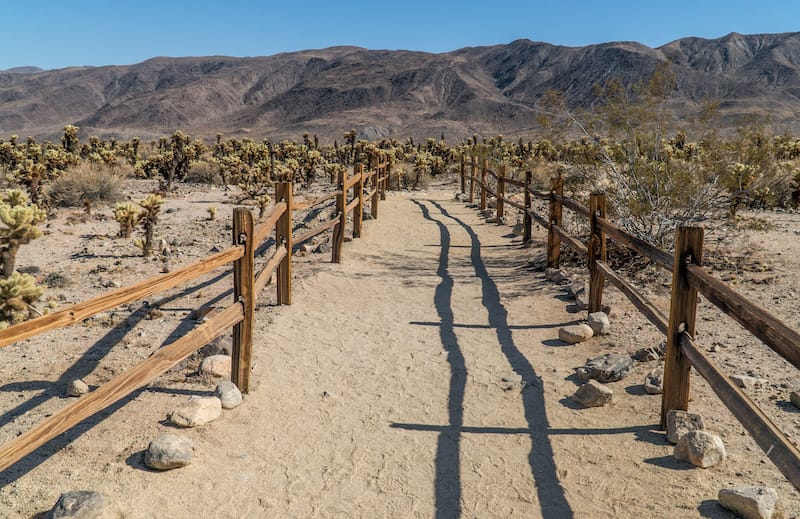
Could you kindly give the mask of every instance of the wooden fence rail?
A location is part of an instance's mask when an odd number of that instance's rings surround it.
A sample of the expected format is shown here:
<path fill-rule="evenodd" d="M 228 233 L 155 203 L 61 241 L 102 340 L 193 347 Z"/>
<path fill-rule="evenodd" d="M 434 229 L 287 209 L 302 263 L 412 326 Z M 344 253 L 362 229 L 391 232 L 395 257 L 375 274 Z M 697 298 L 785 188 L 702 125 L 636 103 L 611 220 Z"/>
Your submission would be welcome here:
<path fill-rule="evenodd" d="M 292 203 L 293 187 L 291 183 L 277 183 L 275 197 L 276 203 L 257 224 L 251 211 L 239 207 L 233 211 L 232 246 L 207 258 L 172 271 L 70 306 L 52 314 L 46 315 L 0 330 L 0 348 L 55 329 L 78 323 L 96 314 L 185 284 L 230 263 L 233 276 L 233 302 L 225 309 L 217 311 L 191 331 L 175 341 L 159 349 L 146 359 L 48 417 L 36 426 L 0 447 L 0 472 L 5 470 L 46 443 L 93 415 L 105 409 L 146 385 L 214 339 L 230 331 L 233 335 L 231 379 L 244 394 L 249 391 L 251 370 L 255 301 L 277 271 L 277 302 L 282 305 L 291 304 L 292 284 Z M 375 171 L 364 175 L 363 166 L 356 164 L 357 173 L 348 182 L 346 172 L 340 176 L 339 185 L 353 187 L 355 204 L 346 205 L 347 189 L 343 188 L 315 199 L 316 205 L 336 197 L 339 209 L 347 205 L 354 211 L 362 212 L 364 200 L 363 178 L 372 179 L 371 202 L 373 215 L 377 217 L 377 204 L 385 190 L 389 172 L 388 164 L 379 164 Z M 340 211 L 335 218 L 297 237 L 302 242 L 335 226 L 343 238 L 346 211 Z M 276 247 L 256 274 L 255 250 L 274 231 Z M 342 258 L 340 251 L 331 261 Z M 339 239 L 335 231 L 333 240 Z"/>
<path fill-rule="evenodd" d="M 631 302 L 667 339 L 661 415 L 661 427 L 665 426 L 667 412 L 671 410 L 688 410 L 691 367 L 694 367 L 776 466 L 795 487 L 800 489 L 800 452 L 755 404 L 713 362 L 694 342 L 697 301 L 699 293 L 794 366 L 800 369 L 800 334 L 764 309 L 753 303 L 702 268 L 703 233 L 701 228 L 681 227 L 676 231 L 674 256 L 623 230 L 606 219 L 606 203 L 603 193 L 592 194 L 589 208 L 564 195 L 562 178 L 552 178 L 549 193 L 533 189 L 530 172 L 526 172 L 524 183 L 506 178 L 505 170 L 500 168 L 498 174 L 490 170 L 484 157 L 480 179 L 476 177 L 476 156 L 470 159 L 470 203 L 474 197 L 473 187 L 477 186 L 481 210 L 485 210 L 487 193 L 497 197 L 497 213 L 499 217 L 503 202 L 523 212 L 523 236 L 526 242 L 531 238 L 531 226 L 535 222 L 547 231 L 547 267 L 558 268 L 562 243 L 586 259 L 590 277 L 589 311 L 598 311 L 602 305 L 603 284 L 607 281 L 619 289 Z M 607 264 L 605 239 L 609 239 L 639 254 L 672 273 L 672 297 L 669 315 L 665 314 L 630 283 Z M 586 245 L 563 230 L 563 207 L 589 220 L 590 238 Z M 505 193 L 506 185 L 522 189 L 525 196 L 524 206 L 509 200 Z M 549 201 L 547 216 L 538 215 L 532 208 L 531 198 Z M 487 175 L 496 180 L 495 191 L 489 186 Z"/>

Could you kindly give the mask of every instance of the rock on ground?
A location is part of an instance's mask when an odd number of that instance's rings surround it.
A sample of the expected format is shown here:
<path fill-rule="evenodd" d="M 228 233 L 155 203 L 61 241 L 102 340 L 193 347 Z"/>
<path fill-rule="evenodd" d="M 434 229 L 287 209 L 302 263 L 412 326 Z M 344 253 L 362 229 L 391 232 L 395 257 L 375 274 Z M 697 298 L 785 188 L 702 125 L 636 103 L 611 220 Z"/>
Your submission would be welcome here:
<path fill-rule="evenodd" d="M 189 439 L 172 434 L 164 434 L 151 441 L 145 453 L 144 462 L 150 468 L 158 470 L 168 470 L 182 467 L 187 465 L 191 462 L 193 453 L 193 445 Z"/>
<path fill-rule="evenodd" d="M 646 393 L 653 395 L 663 393 L 663 369 L 659 368 L 651 371 L 647 374 L 643 385 Z"/>
<path fill-rule="evenodd" d="M 231 357 L 227 355 L 214 355 L 204 358 L 200 366 L 200 372 L 206 374 L 222 377 L 230 377 L 231 369 Z"/>
<path fill-rule="evenodd" d="M 214 393 L 215 396 L 220 399 L 221 403 L 223 409 L 232 409 L 239 406 L 243 400 L 242 394 L 238 387 L 232 381 L 222 381 L 216 387 Z"/>
<path fill-rule="evenodd" d="M 748 486 L 741 487 L 724 488 L 719 491 L 718 498 L 720 505 L 745 519 L 771 519 L 777 509 L 778 495 L 776 490 L 768 487 Z"/>
<path fill-rule="evenodd" d="M 695 414 L 680 410 L 671 410 L 667 412 L 666 421 L 666 427 L 667 439 L 670 443 L 677 444 L 680 438 L 689 432 L 697 430 L 705 430 L 704 422 L 701 415 Z"/>
<path fill-rule="evenodd" d="M 59 498 L 54 507 L 45 515 L 45 519 L 73 518 L 76 519 L 98 519 L 102 517 L 104 510 L 104 499 L 101 493 L 93 491 L 71 491 L 62 494 Z"/>
<path fill-rule="evenodd" d="M 545 277 L 550 281 L 555 283 L 559 283 L 567 279 L 568 279 L 568 275 L 565 271 L 561 269 L 551 268 L 547 268 L 545 271 Z"/>
<path fill-rule="evenodd" d="M 569 344 L 573 344 L 585 341 L 593 337 L 593 329 L 586 324 L 577 324 L 563 327 L 558 330 L 558 339 Z"/>
<path fill-rule="evenodd" d="M 795 405 L 796 407 L 800 408 L 800 390 L 795 390 L 790 393 L 790 399 L 791 403 Z"/>
<path fill-rule="evenodd" d="M 698 467 L 705 468 L 711 467 L 723 461 L 726 457 L 726 450 L 721 438 L 708 432 L 699 430 L 689 432 L 681 437 L 674 450 L 674 457 L 679 460 L 688 462 Z"/>
<path fill-rule="evenodd" d="M 592 329 L 595 335 L 606 335 L 611 333 L 611 324 L 608 315 L 603 312 L 595 312 L 588 315 L 588 324 Z"/>
<path fill-rule="evenodd" d="M 67 387 L 67 396 L 78 397 L 88 393 L 90 389 L 88 385 L 81 379 L 77 379 L 70 382 Z"/>
<path fill-rule="evenodd" d="M 746 389 L 751 389 L 762 386 L 766 381 L 759 378 L 746 375 L 730 375 L 731 382 L 732 381 L 740 387 Z"/>
<path fill-rule="evenodd" d="M 594 379 L 603 382 L 611 382 L 621 380 L 629 373 L 633 366 L 633 362 L 631 356 L 620 354 L 608 353 L 587 361 L 585 365 L 577 369 L 577 373 L 581 379 L 586 380 Z"/>
<path fill-rule="evenodd" d="M 611 402 L 613 395 L 613 391 L 607 387 L 594 380 L 590 380 L 585 384 L 580 386 L 573 396 L 573 400 L 585 407 L 595 407 L 602 406 Z"/>
<path fill-rule="evenodd" d="M 185 403 L 173 411 L 170 415 L 170 422 L 180 427 L 195 427 L 212 421 L 221 415 L 222 406 L 219 398 L 215 397 L 207 397 L 191 396 Z"/>

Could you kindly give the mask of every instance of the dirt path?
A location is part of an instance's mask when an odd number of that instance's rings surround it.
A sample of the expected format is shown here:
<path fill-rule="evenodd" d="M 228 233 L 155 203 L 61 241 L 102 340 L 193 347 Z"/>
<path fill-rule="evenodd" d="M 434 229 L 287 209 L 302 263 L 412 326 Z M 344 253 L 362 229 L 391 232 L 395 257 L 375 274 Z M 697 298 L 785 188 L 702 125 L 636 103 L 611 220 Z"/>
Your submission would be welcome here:
<path fill-rule="evenodd" d="M 464 518 L 731 517 L 714 503 L 717 491 L 727 484 L 744 484 L 742 473 L 777 487 L 791 504 L 791 490 L 757 454 L 736 450 L 749 440 L 736 439 L 730 462 L 709 470 L 692 469 L 671 459 L 672 449 L 655 429 L 661 398 L 642 394 L 639 381 L 653 366 L 639 365 L 629 379 L 613 384 L 615 402 L 609 407 L 581 410 L 567 398 L 577 389 L 573 369 L 590 356 L 621 349 L 599 338 L 574 347 L 555 341 L 558 326 L 578 321 L 582 314 L 568 313 L 558 289 L 526 265 L 529 256 L 542 251 L 544 235 L 534 235 L 534 248 L 527 252 L 509 233 L 511 227 L 488 224 L 472 209 L 452 200 L 452 191 L 397 194 L 381 205 L 380 219 L 365 224 L 365 237 L 347 244 L 342 265 L 313 262 L 314 275 L 295 279 L 294 304 L 258 312 L 253 388 L 244 405 L 201 428 L 177 432 L 191 438 L 197 447 L 192 465 L 161 474 L 143 469 L 140 450 L 153 435 L 169 429 L 152 414 L 171 408 L 183 392 L 145 391 L 64 449 L 5 488 L 0 498 L 18 505 L 7 510 L 45 510 L 62 491 L 87 487 L 105 494 L 110 517 L 306 518 L 311 517 Z M 107 441 L 103 433 L 117 428 L 130 431 L 125 441 Z M 712 409 L 714 404 L 700 384 L 697 402 Z M 19 499 L 41 497 L 40 504 L 19 505 Z M 7 517 L 32 517 L 8 512 Z"/>

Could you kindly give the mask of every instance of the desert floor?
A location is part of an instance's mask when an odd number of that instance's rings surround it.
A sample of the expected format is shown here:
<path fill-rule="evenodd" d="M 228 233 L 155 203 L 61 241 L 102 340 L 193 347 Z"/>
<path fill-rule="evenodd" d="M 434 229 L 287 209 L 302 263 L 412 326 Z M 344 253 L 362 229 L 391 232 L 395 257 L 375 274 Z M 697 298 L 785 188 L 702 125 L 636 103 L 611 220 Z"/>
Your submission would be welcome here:
<path fill-rule="evenodd" d="M 657 428 L 661 397 L 644 394 L 641 382 L 659 361 L 638 364 L 627 378 L 610 384 L 615 398 L 610 406 L 584 409 L 569 400 L 580 383 L 573 369 L 604 352 L 631 352 L 660 343 L 661 337 L 612 286 L 604 299 L 612 306 L 612 334 L 569 346 L 557 340 L 558 327 L 585 319 L 585 312 L 574 312 L 561 287 L 546 280 L 541 269 L 546 235 L 536 228 L 530 249 L 507 226 L 488 223 L 475 209 L 454 200 L 455 184 L 442 184 L 425 191 L 389 193 L 377 220 L 366 220 L 364 237 L 346 243 L 342 264 L 332 264 L 327 253 L 297 256 L 292 306 L 274 306 L 274 286 L 267 287 L 256 316 L 253 387 L 242 405 L 198 429 L 174 429 L 165 416 L 190 394 L 210 394 L 218 380 L 196 372 L 201 355 L 195 355 L 142 390 L 43 447 L 0 475 L 0 517 L 33 518 L 50 509 L 62 491 L 90 489 L 104 494 L 108 518 L 305 518 L 310 517 L 533 518 L 722 518 L 733 517 L 715 502 L 723 486 L 761 484 L 777 488 L 786 517 L 800 517 L 800 497 L 699 377 L 694 375 L 690 410 L 704 414 L 707 428 L 723 437 L 729 458 L 714 468 L 699 469 L 673 459 L 671 447 Z M 201 305 L 222 306 L 230 300 L 231 276 L 222 268 L 197 283 L 0 350 L 0 442 L 10 440 L 73 400 L 65 396 L 66 383 L 79 377 L 95 388 L 195 326 L 191 311 Z M 19 266 L 39 266 L 39 276 L 54 284 L 45 294 L 62 306 L 160 273 L 161 261 L 143 261 L 129 240 L 116 239 L 116 222 L 62 210 L 44 237 L 23 249 Z M 800 216 L 784 213 L 767 215 L 768 229 L 711 229 L 707 256 L 722 277 L 797 328 L 796 296 L 800 283 Z M 764 377 L 768 383 L 748 391 L 793 441 L 800 438 L 800 412 L 787 400 L 798 379 L 795 370 L 701 300 L 697 339 L 727 371 Z M 167 200 L 159 233 L 172 244 L 171 266 L 187 264 L 229 244 L 230 194 L 203 186 L 184 186 Z M 161 473 L 145 468 L 142 454 L 149 441 L 165 431 L 186 436 L 195 444 L 194 460 L 186 467 Z M 636 275 L 663 309 L 668 310 L 668 277 L 647 268 Z M 153 186 L 138 181 L 130 186 L 135 199 Z M 209 203 L 219 208 L 217 221 L 206 220 Z M 576 263 L 567 270 L 584 279 L 586 270 Z M 201 353 L 230 346 L 226 337 Z"/>

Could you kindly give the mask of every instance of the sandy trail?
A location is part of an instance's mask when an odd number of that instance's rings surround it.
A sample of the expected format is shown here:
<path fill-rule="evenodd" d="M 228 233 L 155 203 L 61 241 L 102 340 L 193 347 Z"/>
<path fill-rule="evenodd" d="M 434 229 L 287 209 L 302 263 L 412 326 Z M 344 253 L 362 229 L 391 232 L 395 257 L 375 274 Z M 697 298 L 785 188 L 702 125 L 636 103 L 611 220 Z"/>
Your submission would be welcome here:
<path fill-rule="evenodd" d="M 44 511 L 61 491 L 82 488 L 99 489 L 106 497 L 110 517 L 306 518 L 311 517 L 407 518 L 731 517 L 713 502 L 721 485 L 741 482 L 735 462 L 710 470 L 691 469 L 671 459 L 672 449 L 655 429 L 661 397 L 641 394 L 640 380 L 653 366 L 640 365 L 629 379 L 613 384 L 615 403 L 605 408 L 579 409 L 567 398 L 577 389 L 573 369 L 591 356 L 615 349 L 599 340 L 569 347 L 555 340 L 558 327 L 584 317 L 567 311 L 558 289 L 525 264 L 530 255 L 543 252 L 544 234 L 536 234 L 530 252 L 510 236 L 510 227 L 488 224 L 472 209 L 452 200 L 452 191 L 395 194 L 380 206 L 380 219 L 366 222 L 363 238 L 346 244 L 342 264 L 319 263 L 319 257 L 300 258 L 314 274 L 295 278 L 294 305 L 258 311 L 252 388 L 243 405 L 204 427 L 177 432 L 191 438 L 196 446 L 195 461 L 185 468 L 158 474 L 143 467 L 140 454 L 148 439 L 170 428 L 159 421 L 184 392 L 145 391 L 4 491 L 7 497 L 17 491 L 44 499 L 32 509 Z M 754 461 L 754 475 L 789 493 L 774 469 Z M 705 390 L 695 400 L 700 405 L 715 406 Z M 130 431 L 107 440 L 102 433 L 112 430 Z"/>

